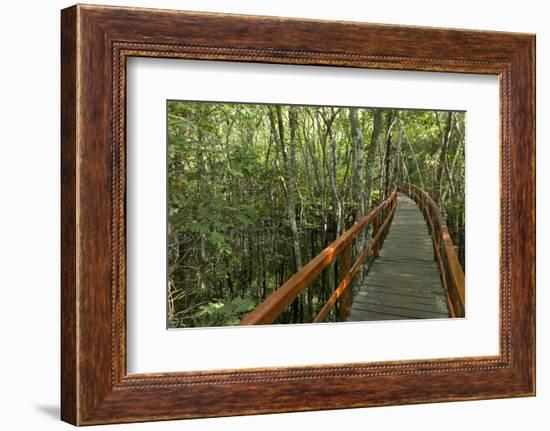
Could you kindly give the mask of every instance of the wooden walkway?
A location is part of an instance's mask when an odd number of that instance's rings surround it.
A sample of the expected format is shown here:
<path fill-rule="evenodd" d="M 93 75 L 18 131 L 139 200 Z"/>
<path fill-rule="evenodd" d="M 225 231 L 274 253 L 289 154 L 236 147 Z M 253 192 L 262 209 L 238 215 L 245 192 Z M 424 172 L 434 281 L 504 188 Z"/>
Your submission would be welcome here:
<path fill-rule="evenodd" d="M 393 222 L 381 250 L 379 258 L 375 260 L 354 297 L 351 313 L 347 321 L 394 320 L 436 318 L 448 318 L 449 314 L 445 294 L 441 284 L 440 275 L 434 258 L 432 240 L 422 215 L 414 201 L 402 194 L 398 194 L 398 200 Z"/>

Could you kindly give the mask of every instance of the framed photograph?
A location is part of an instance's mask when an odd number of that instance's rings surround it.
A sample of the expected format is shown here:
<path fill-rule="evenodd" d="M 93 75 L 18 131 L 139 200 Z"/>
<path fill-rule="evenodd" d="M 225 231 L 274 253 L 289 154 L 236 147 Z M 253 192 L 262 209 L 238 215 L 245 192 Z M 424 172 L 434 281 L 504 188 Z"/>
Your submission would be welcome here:
<path fill-rule="evenodd" d="M 76 425 L 82 425 L 526 396 L 535 395 L 535 35 L 82 5 L 62 10 L 61 44 L 62 52 L 62 335 L 61 419 Z"/>

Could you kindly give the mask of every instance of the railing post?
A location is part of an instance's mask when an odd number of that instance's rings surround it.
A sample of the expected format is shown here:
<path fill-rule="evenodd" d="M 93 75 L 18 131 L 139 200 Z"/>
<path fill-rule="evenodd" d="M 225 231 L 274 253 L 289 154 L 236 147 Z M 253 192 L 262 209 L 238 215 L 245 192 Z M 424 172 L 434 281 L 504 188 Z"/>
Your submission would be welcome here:
<path fill-rule="evenodd" d="M 433 258 L 436 263 L 438 261 L 437 257 L 438 241 L 436 236 L 435 227 L 434 225 L 434 231 L 429 233 L 432 235 L 433 253 Z M 431 230 L 429 229 L 428 229 L 429 231 Z"/>
<path fill-rule="evenodd" d="M 351 283 L 342 293 L 338 301 L 338 307 L 339 321 L 346 321 L 351 311 L 352 299 L 352 293 L 353 289 Z M 340 256 L 338 273 L 340 278 L 339 283 L 347 276 L 351 268 L 351 241 L 343 250 Z"/>
<path fill-rule="evenodd" d="M 392 224 L 393 216 L 394 216 L 397 205 L 397 192 L 393 197 L 390 208 L 389 212 L 390 220 L 387 227 L 387 232 L 389 232 L 391 224 Z"/>
<path fill-rule="evenodd" d="M 390 201 L 390 203 L 386 209 L 386 210 L 383 222 L 384 222 L 389 219 L 390 215 L 391 215 L 391 211 L 393 207 L 393 201 Z M 387 235 L 389 231 L 390 227 L 389 221 L 385 226 L 383 234 L 384 240 Z"/>
<path fill-rule="evenodd" d="M 437 226 L 434 226 L 433 238 L 434 248 L 434 261 L 437 261 L 437 255 L 441 253 L 441 247 L 440 249 L 441 239 L 441 232 Z"/>
<path fill-rule="evenodd" d="M 380 216 L 381 212 L 375 216 L 373 220 L 372 231 L 372 237 L 374 238 L 376 235 L 380 226 L 381 226 Z M 372 253 L 374 258 L 378 258 L 379 257 L 380 247 L 380 236 L 373 244 L 372 249 Z"/>

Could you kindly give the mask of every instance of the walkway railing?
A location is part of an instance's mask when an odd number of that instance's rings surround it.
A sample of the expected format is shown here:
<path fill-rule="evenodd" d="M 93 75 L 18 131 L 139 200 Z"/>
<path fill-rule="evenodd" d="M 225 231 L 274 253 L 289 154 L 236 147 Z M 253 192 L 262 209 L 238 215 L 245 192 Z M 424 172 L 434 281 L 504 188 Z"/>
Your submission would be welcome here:
<path fill-rule="evenodd" d="M 292 277 L 241 320 L 240 325 L 270 324 L 316 279 L 316 277 L 339 256 L 339 284 L 314 320 L 314 322 L 322 322 L 337 302 L 340 320 L 346 320 L 350 313 L 353 296 L 350 288 L 353 277 L 365 262 L 369 255 L 378 256 L 382 242 L 390 227 L 397 203 L 397 191 L 393 191 L 389 197 L 355 224 L 298 271 Z M 354 242 L 372 224 L 372 236 L 353 265 L 351 265 L 352 255 L 352 249 Z"/>
<path fill-rule="evenodd" d="M 407 195 L 416 202 L 422 212 L 428 226 L 429 231 L 433 241 L 434 255 L 434 259 L 437 263 L 441 278 L 442 285 L 447 297 L 448 306 L 451 317 L 464 317 L 465 313 L 465 282 L 464 273 L 458 257 L 444 218 L 438 205 L 429 195 L 429 194 L 417 186 L 412 184 L 403 184 L 398 186 L 398 190 Z"/>

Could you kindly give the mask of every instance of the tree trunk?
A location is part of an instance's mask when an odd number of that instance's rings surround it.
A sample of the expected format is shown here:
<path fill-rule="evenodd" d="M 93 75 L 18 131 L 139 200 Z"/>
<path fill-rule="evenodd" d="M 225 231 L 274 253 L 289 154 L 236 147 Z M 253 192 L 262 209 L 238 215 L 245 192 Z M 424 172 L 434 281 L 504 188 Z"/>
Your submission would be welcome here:
<path fill-rule="evenodd" d="M 402 120 L 400 118 L 400 129 L 404 136 L 409 148 L 414 161 L 415 161 L 416 168 L 418 175 L 420 183 L 420 188 L 425 189 L 422 172 L 420 168 L 420 167 L 417 156 L 414 150 L 406 132 L 404 128 L 404 125 Z"/>
<path fill-rule="evenodd" d="M 434 199 L 436 203 L 440 204 L 441 192 L 441 185 L 446 161 L 447 151 L 448 146 L 450 138 L 452 131 L 452 123 L 453 119 L 452 112 L 449 111 L 447 114 L 445 127 L 441 141 L 442 142 L 441 147 L 440 158 L 437 170 L 436 176 L 436 180 L 434 194 Z"/>
<path fill-rule="evenodd" d="M 355 220 L 362 218 L 365 213 L 366 208 L 365 203 L 364 178 L 364 150 L 363 133 L 359 123 L 358 115 L 356 107 L 349 110 L 349 118 L 353 145 L 355 149 L 355 154 L 353 188 L 353 197 L 357 206 Z"/>
<path fill-rule="evenodd" d="M 292 237 L 293 250 L 294 254 L 295 271 L 298 271 L 302 265 L 299 234 L 296 219 L 296 206 L 295 202 L 296 186 L 296 128 L 297 124 L 296 117 L 296 107 L 289 107 L 289 123 L 290 135 L 289 150 L 290 154 L 287 154 L 287 150 L 285 142 L 284 125 L 281 107 L 276 105 L 275 109 L 277 116 L 277 127 L 275 124 L 272 108 L 269 109 L 269 117 L 273 135 L 278 139 L 286 177 L 286 181 L 282 179 L 284 188 L 286 192 L 286 199 L 287 203 L 286 208 L 287 216 Z"/>
<path fill-rule="evenodd" d="M 402 168 L 402 153 L 401 155 L 402 147 L 402 128 L 399 133 L 398 141 L 397 142 L 396 155 L 394 167 L 395 172 L 394 177 L 395 175 L 395 181 L 398 185 L 402 182 L 403 175 Z"/>
<path fill-rule="evenodd" d="M 364 175 L 364 145 L 363 132 L 359 123 L 358 115 L 356 107 L 349 110 L 349 118 L 352 140 L 352 144 L 355 149 L 353 180 L 352 200 L 355 208 L 354 220 L 356 221 L 362 218 L 365 214 L 366 209 Z M 355 251 L 357 256 L 362 252 L 365 244 L 365 235 L 363 231 L 356 241 Z"/>
<path fill-rule="evenodd" d="M 390 111 L 387 120 L 387 130 L 385 147 L 384 156 L 384 176 L 383 189 L 384 193 L 383 196 L 385 200 L 390 194 L 390 188 L 392 180 L 391 177 L 391 172 L 390 168 L 391 164 L 391 142 L 393 125 L 395 121 Z"/>
<path fill-rule="evenodd" d="M 289 108 L 289 117 L 290 139 L 289 145 L 290 155 L 289 162 L 287 167 L 288 177 L 288 203 L 287 210 L 291 232 L 293 237 L 293 244 L 296 270 L 298 270 L 302 267 L 302 262 L 300 246 L 300 239 L 296 221 L 296 208 L 295 204 L 296 186 L 296 139 L 297 117 L 297 108 L 293 106 Z"/>
<path fill-rule="evenodd" d="M 446 170 L 448 182 L 448 186 L 445 190 L 442 195 L 442 201 L 444 202 L 449 192 L 452 199 L 457 195 L 455 188 L 455 171 L 458 159 L 464 144 L 462 136 L 461 136 L 459 127 L 456 121 L 455 122 L 456 129 L 458 133 L 458 141 L 456 150 L 451 164 L 450 171 L 447 163 Z M 458 182 L 460 183 L 460 178 Z"/>
<path fill-rule="evenodd" d="M 336 143 L 334 138 L 330 132 L 330 142 L 331 146 L 330 150 L 331 164 L 331 168 L 330 175 L 332 192 L 333 206 L 334 237 L 335 239 L 339 237 L 341 232 L 341 228 L 342 210 L 341 202 L 338 194 L 337 183 L 337 168 L 336 147 Z"/>
<path fill-rule="evenodd" d="M 370 207 L 371 202 L 373 180 L 372 169 L 378 146 L 382 128 L 382 113 L 383 113 L 381 109 L 376 109 L 374 115 L 374 122 L 372 134 L 367 155 L 365 175 L 366 179 L 365 202 L 366 207 Z"/>

